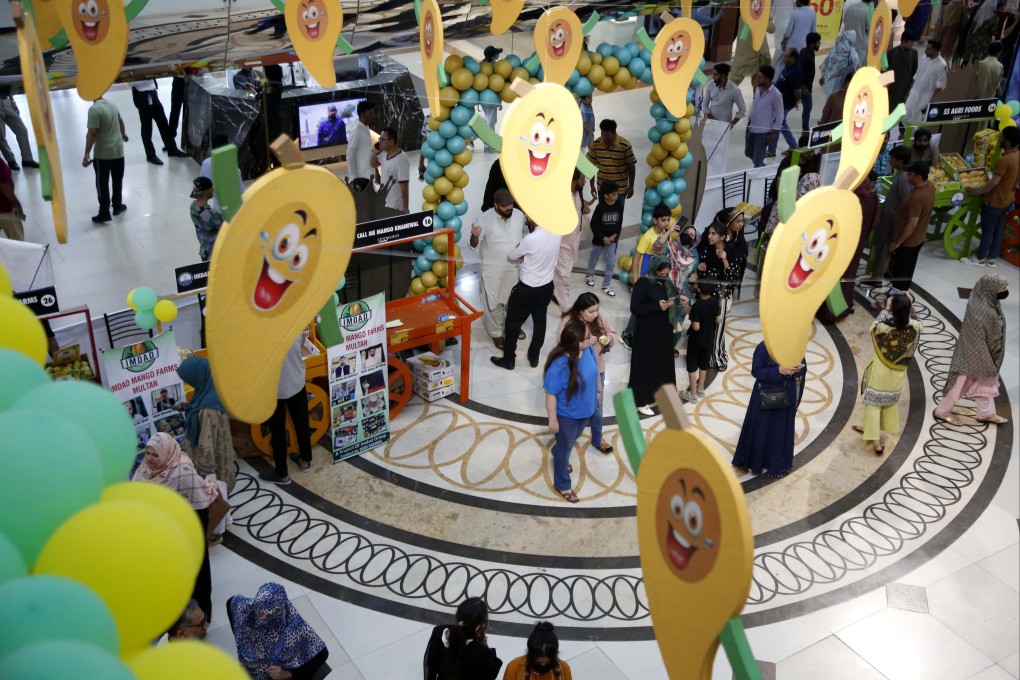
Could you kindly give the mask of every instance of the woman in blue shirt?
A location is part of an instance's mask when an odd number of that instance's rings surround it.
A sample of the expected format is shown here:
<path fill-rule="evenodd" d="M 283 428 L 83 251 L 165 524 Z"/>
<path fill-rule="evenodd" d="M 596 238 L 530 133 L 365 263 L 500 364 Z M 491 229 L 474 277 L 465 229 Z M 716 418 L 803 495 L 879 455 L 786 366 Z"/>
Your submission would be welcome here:
<path fill-rule="evenodd" d="M 572 504 L 580 500 L 572 490 L 569 457 L 574 445 L 595 412 L 601 386 L 598 365 L 592 346 L 597 340 L 587 334 L 584 324 L 580 320 L 567 323 L 560 335 L 559 341 L 548 357 L 544 375 L 544 386 L 550 431 L 556 436 L 552 450 L 554 474 L 554 486 L 564 499 Z"/>

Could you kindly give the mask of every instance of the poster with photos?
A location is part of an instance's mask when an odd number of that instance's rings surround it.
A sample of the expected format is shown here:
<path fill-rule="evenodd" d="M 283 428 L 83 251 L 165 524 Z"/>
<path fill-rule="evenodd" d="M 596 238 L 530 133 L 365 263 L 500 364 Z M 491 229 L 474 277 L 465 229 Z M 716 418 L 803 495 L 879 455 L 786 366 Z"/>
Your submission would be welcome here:
<path fill-rule="evenodd" d="M 363 453 L 389 441 L 388 378 L 386 343 L 385 294 L 377 295 L 338 306 L 337 314 L 343 342 L 329 348 L 327 372 L 329 380 L 331 435 L 334 463 Z"/>
<path fill-rule="evenodd" d="M 176 371 L 180 362 L 173 330 L 169 330 L 150 339 L 102 351 L 102 375 L 104 384 L 122 403 L 133 421 L 137 437 L 138 453 L 143 452 L 150 437 L 157 432 L 163 432 L 182 442 L 184 435 L 184 416 L 180 408 L 185 402 L 184 385 Z"/>

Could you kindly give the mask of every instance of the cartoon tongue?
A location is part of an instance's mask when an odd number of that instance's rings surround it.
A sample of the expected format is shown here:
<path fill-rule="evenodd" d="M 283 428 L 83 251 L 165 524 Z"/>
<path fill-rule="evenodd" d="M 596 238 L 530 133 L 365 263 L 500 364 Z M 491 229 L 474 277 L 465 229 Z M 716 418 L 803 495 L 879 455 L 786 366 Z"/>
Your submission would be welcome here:
<path fill-rule="evenodd" d="M 85 37 L 90 41 L 96 40 L 98 33 L 98 22 L 82 22 L 82 27 Z"/>
<path fill-rule="evenodd" d="M 565 49 L 565 43 L 558 45 L 553 45 L 553 52 L 556 57 L 562 57 L 564 53 Z"/>
<path fill-rule="evenodd" d="M 861 123 L 854 122 L 852 134 L 854 141 L 860 141 L 862 134 L 864 125 Z"/>
<path fill-rule="evenodd" d="M 813 270 L 807 267 L 804 262 L 803 256 L 800 256 L 797 262 L 789 275 L 787 284 L 789 288 L 795 290 L 801 286 L 806 280 Z"/>
<path fill-rule="evenodd" d="M 679 542 L 673 529 L 667 526 L 667 553 L 670 561 L 677 569 L 681 571 L 685 569 L 694 550 L 684 546 Z"/>
<path fill-rule="evenodd" d="M 310 39 L 317 39 L 319 36 L 319 24 L 318 23 L 312 24 L 306 26 L 307 33 Z"/>
<path fill-rule="evenodd" d="M 673 72 L 677 68 L 679 61 L 679 56 L 674 58 L 668 58 L 666 66 L 668 72 Z"/>
<path fill-rule="evenodd" d="M 548 153 L 543 154 L 531 151 L 529 151 L 530 167 L 531 174 L 535 177 L 539 177 L 546 171 L 548 164 L 550 154 Z"/>
<path fill-rule="evenodd" d="M 262 270 L 253 294 L 253 302 L 258 309 L 268 311 L 277 305 L 292 282 L 282 278 L 276 272 L 269 268 L 268 263 L 264 261 Z"/>

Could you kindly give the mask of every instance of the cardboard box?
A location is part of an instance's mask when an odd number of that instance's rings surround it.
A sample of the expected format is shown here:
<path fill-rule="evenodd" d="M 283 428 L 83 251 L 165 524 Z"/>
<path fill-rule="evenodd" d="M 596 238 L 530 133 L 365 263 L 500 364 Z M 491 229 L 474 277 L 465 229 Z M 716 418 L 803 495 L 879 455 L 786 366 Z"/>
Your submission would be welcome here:
<path fill-rule="evenodd" d="M 432 402 L 442 398 L 451 394 L 454 392 L 454 386 L 452 385 L 435 390 L 429 391 L 420 390 L 417 381 L 416 383 L 413 392 L 427 401 Z"/>
<path fill-rule="evenodd" d="M 431 352 L 427 352 L 411 358 L 406 361 L 408 367 L 414 376 L 430 382 L 442 379 L 453 375 L 453 367 L 449 361 L 441 358 Z"/>
<path fill-rule="evenodd" d="M 421 391 L 428 392 L 454 386 L 455 378 L 451 375 L 432 381 L 428 381 L 419 377 L 414 377 L 414 388 Z"/>

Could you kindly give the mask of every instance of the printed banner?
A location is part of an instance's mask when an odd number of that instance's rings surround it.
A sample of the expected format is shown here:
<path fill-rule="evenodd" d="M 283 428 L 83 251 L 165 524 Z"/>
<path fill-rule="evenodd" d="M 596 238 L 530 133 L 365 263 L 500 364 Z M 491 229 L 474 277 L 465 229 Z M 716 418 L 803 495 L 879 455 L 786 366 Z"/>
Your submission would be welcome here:
<path fill-rule="evenodd" d="M 173 330 L 169 330 L 153 338 L 114 349 L 102 350 L 102 374 L 104 385 L 121 400 L 134 422 L 137 435 L 138 452 L 142 452 L 153 433 L 162 432 L 169 434 L 180 443 L 184 436 L 184 414 L 175 408 L 184 402 L 184 391 L 183 384 L 176 371 L 180 362 Z"/>
<path fill-rule="evenodd" d="M 831 43 L 835 41 L 839 34 L 842 20 L 844 0 L 812 0 L 809 4 L 816 13 L 816 32 L 820 34 L 823 42 Z M 777 30 L 785 30 L 785 26 L 781 29 L 777 26 Z"/>
<path fill-rule="evenodd" d="M 433 214 L 431 210 L 359 223 L 357 227 L 354 248 L 358 249 L 406 238 L 422 236 L 429 234 L 433 231 Z"/>
<path fill-rule="evenodd" d="M 208 286 L 207 282 L 210 262 L 206 261 L 195 264 L 175 268 L 175 276 L 178 294 L 185 293 L 193 290 L 204 289 Z"/>
<path fill-rule="evenodd" d="M 925 122 L 929 124 L 950 121 L 993 118 L 998 102 L 997 98 L 966 101 L 941 102 L 929 104 L 926 111 Z"/>
<path fill-rule="evenodd" d="M 19 293 L 15 291 L 14 296 L 16 300 L 27 306 L 37 315 L 53 314 L 59 311 L 59 305 L 54 285 L 46 287 Z"/>
<path fill-rule="evenodd" d="M 334 463 L 362 453 L 389 441 L 388 374 L 386 343 L 385 294 L 381 293 L 364 299 L 337 306 L 337 313 L 342 339 L 340 343 L 327 349 L 331 413 L 331 434 Z"/>

